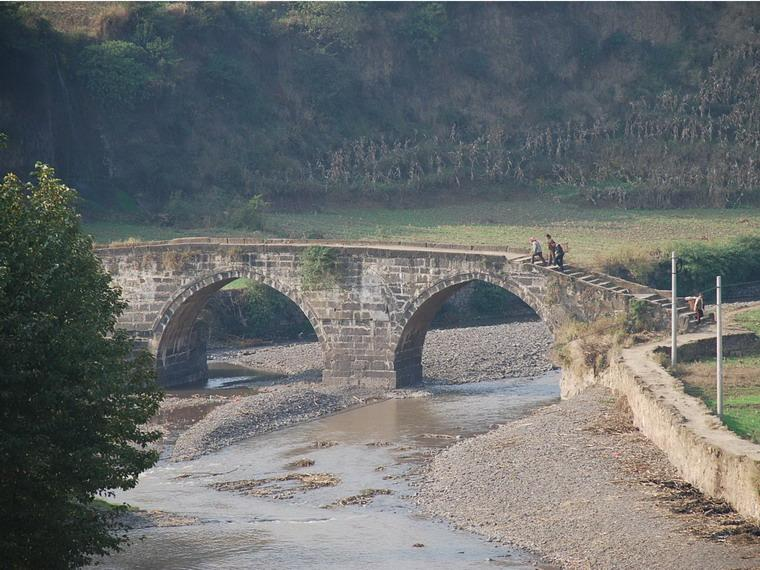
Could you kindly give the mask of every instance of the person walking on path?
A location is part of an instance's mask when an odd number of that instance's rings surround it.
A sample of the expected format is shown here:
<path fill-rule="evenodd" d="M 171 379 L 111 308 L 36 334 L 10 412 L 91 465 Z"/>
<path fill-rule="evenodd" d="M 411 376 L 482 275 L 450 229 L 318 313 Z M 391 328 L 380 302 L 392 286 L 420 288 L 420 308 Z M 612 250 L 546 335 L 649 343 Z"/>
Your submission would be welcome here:
<path fill-rule="evenodd" d="M 558 267 L 559 271 L 564 272 L 564 256 L 565 252 L 563 247 L 561 243 L 556 243 L 555 247 L 554 256 L 555 262 Z"/>
<path fill-rule="evenodd" d="M 544 266 L 547 265 L 546 261 L 543 256 L 542 252 L 542 248 L 540 243 L 535 237 L 530 238 L 531 248 L 531 263 L 534 264 L 537 256 L 541 261 Z"/>
<path fill-rule="evenodd" d="M 549 252 L 548 261 L 549 265 L 555 264 L 555 252 L 557 244 L 550 234 L 546 234 L 547 241 L 547 245 Z"/>

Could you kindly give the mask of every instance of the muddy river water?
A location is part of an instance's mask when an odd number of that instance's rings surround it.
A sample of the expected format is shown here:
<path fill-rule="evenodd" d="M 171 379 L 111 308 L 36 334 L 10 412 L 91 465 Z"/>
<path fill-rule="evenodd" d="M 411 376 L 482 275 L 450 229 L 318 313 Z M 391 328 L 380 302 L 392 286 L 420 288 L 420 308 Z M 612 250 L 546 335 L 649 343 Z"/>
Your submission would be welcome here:
<path fill-rule="evenodd" d="M 103 568 L 135 569 L 275 568 L 279 569 L 366 568 L 412 569 L 421 568 L 546 568 L 526 553 L 503 547 L 472 534 L 455 530 L 446 524 L 419 516 L 414 508 L 415 472 L 427 454 L 460 438 L 486 431 L 496 423 L 513 420 L 559 398 L 559 371 L 538 376 L 462 385 L 444 385 L 425 388 L 434 394 L 430 397 L 387 400 L 249 439 L 193 461 L 174 463 L 164 460 L 142 475 L 137 488 L 118 495 L 117 499 L 148 510 L 155 509 L 196 518 L 198 523 L 186 526 L 156 527 L 132 531 L 133 544 L 122 552 L 102 561 Z M 283 477 L 296 473 L 325 474 L 335 484 L 311 489 Z M 251 488 L 254 495 L 213 488 L 220 482 L 268 480 Z M 298 468 L 291 465 L 299 459 L 314 464 Z M 346 501 L 361 494 L 375 496 Z"/>

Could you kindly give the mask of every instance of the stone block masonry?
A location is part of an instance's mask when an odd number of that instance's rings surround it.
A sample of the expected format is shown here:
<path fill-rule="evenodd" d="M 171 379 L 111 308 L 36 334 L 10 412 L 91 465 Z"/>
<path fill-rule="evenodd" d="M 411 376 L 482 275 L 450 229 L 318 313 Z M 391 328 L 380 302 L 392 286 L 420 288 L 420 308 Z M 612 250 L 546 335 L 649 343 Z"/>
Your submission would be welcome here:
<path fill-rule="evenodd" d="M 205 333 L 196 327 L 197 316 L 210 297 L 231 281 L 243 277 L 265 284 L 290 298 L 304 313 L 314 328 L 324 355 L 323 382 L 389 388 L 409 385 L 421 380 L 423 343 L 431 321 L 442 304 L 464 285 L 480 280 L 505 288 L 529 305 L 553 329 L 570 317 L 585 321 L 624 312 L 632 295 L 619 287 L 605 286 L 524 262 L 523 254 L 461 246 L 410 244 L 331 243 L 323 241 L 251 240 L 244 238 L 186 238 L 177 240 L 100 248 L 96 251 L 129 305 L 118 324 L 131 332 L 155 355 L 161 384 L 172 386 L 206 378 Z M 304 287 L 302 276 L 303 251 L 315 245 L 329 247 L 336 253 L 336 271 L 327 287 Z"/>

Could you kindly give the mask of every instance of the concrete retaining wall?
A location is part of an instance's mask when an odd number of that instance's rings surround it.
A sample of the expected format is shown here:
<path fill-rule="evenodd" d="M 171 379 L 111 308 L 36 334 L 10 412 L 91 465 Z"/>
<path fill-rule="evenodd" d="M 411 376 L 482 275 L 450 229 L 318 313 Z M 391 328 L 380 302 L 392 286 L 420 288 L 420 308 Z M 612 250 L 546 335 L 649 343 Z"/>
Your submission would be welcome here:
<path fill-rule="evenodd" d="M 563 394 L 572 395 L 594 382 L 607 386 L 626 397 L 633 413 L 634 422 L 641 432 L 663 451 L 685 479 L 707 495 L 727 500 L 740 514 L 760 523 L 760 446 L 740 438 L 723 426 L 701 401 L 685 394 L 681 383 L 655 362 L 652 357 L 658 345 L 650 344 L 627 349 L 599 377 L 581 376 L 569 372 L 563 376 Z M 745 334 L 734 340 L 741 345 L 749 342 Z M 713 338 L 693 338 L 695 342 L 709 343 Z M 694 337 L 706 337 L 706 335 L 688 335 Z"/>

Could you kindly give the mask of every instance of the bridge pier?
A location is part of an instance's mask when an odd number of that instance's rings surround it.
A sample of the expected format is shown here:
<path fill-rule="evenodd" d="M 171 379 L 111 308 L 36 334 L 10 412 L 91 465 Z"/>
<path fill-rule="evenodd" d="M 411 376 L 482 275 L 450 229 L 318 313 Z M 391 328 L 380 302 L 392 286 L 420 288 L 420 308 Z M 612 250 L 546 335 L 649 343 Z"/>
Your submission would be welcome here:
<path fill-rule="evenodd" d="M 206 325 L 201 321 L 197 321 L 188 335 L 172 346 L 161 347 L 156 355 L 157 373 L 158 381 L 160 385 L 168 388 L 184 385 L 204 383 L 208 378 L 207 351 L 208 330 Z"/>

